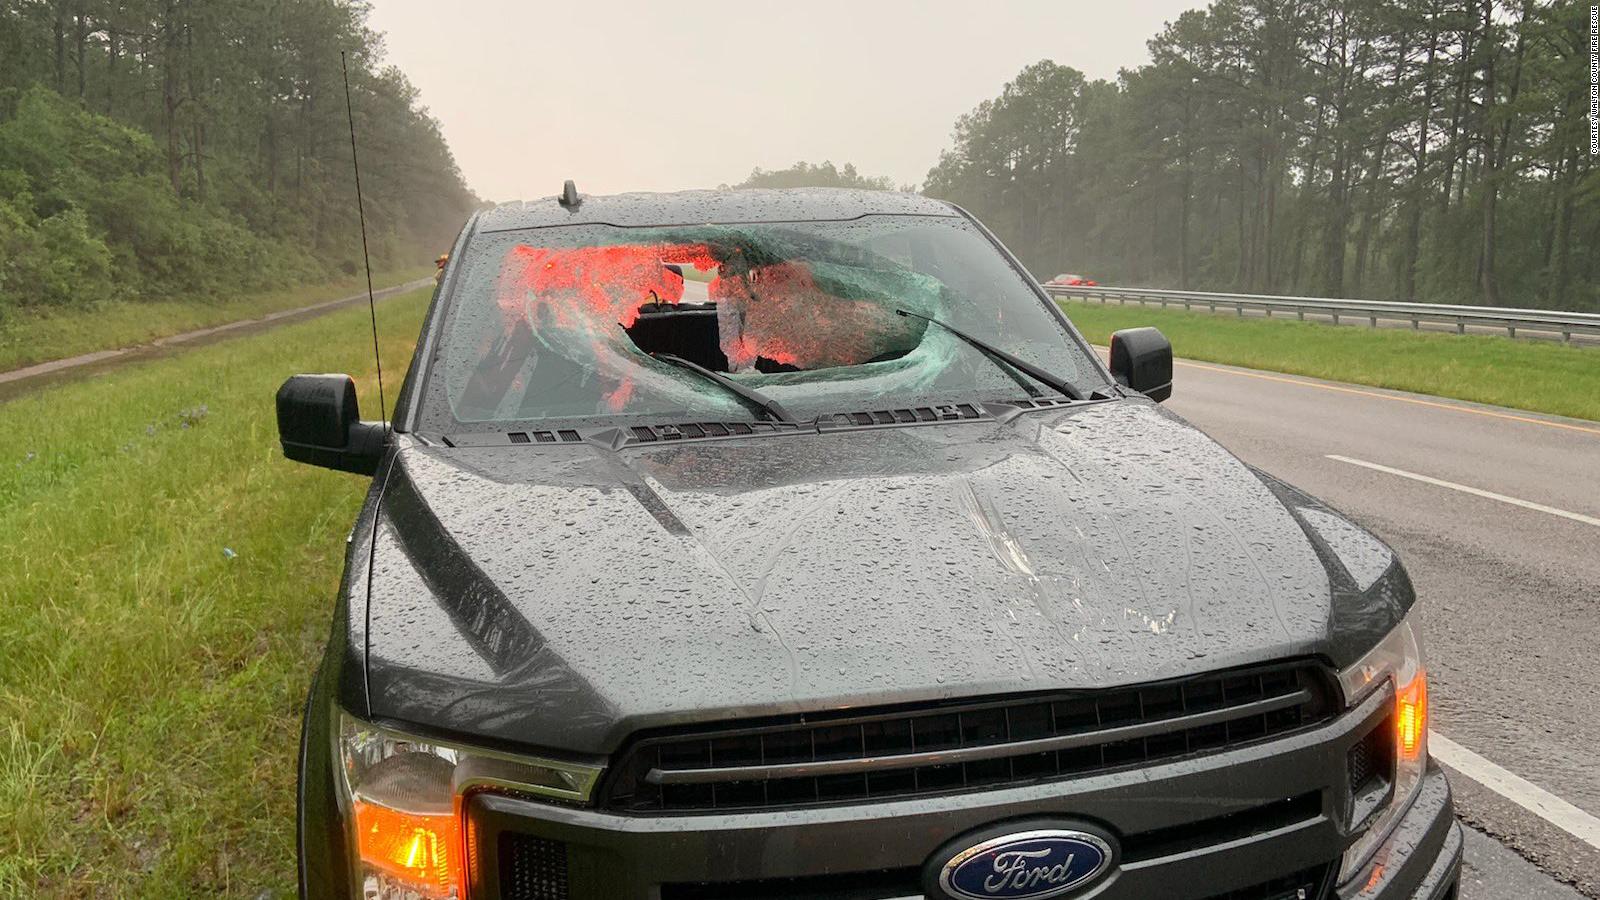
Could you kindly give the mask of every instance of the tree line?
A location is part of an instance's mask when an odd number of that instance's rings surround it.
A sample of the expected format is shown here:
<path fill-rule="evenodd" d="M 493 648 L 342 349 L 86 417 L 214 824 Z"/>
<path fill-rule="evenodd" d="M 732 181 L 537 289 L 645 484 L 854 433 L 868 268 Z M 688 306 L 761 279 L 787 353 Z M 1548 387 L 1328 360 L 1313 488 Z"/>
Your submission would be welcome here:
<path fill-rule="evenodd" d="M 779 170 L 764 170 L 757 166 L 745 180 L 732 186 L 739 189 L 755 188 L 831 187 L 876 190 L 895 190 L 893 180 L 887 176 L 869 176 L 860 174 L 852 163 L 846 162 L 842 168 L 836 167 L 829 159 L 820 164 L 812 164 L 802 160 L 788 168 Z M 914 186 L 905 186 L 904 190 L 915 190 Z M 718 188 L 729 187 L 724 184 Z"/>
<path fill-rule="evenodd" d="M 1185 13 L 1148 43 L 1153 61 L 1105 82 L 1047 60 L 1030 66 L 954 125 L 953 142 L 927 176 L 924 192 L 960 203 L 988 222 L 1039 275 L 1070 269 L 1105 282 L 1220 290 L 1597 310 L 1600 300 L 1600 170 L 1588 148 L 1588 6 L 1571 0 L 1221 0 Z"/>
<path fill-rule="evenodd" d="M 0 315 L 16 306 L 89 303 L 100 299 L 192 295 L 283 285 L 357 269 L 360 254 L 340 53 L 347 50 L 373 253 L 380 264 L 426 259 L 445 248 L 477 199 L 467 190 L 439 128 L 401 71 L 381 63 L 381 37 L 365 25 L 366 5 L 354 0 L 8 0 L 0 4 Z"/>

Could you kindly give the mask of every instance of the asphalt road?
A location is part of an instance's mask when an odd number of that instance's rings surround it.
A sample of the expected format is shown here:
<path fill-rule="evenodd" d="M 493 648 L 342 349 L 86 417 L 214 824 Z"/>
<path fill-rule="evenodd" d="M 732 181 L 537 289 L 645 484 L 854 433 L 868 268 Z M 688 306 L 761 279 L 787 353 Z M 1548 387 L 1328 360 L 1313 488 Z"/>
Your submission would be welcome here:
<path fill-rule="evenodd" d="M 1472 772 L 1451 771 L 1462 818 L 1484 830 L 1467 844 L 1474 857 L 1462 897 L 1474 900 L 1574 897 L 1600 895 L 1600 847 L 1584 841 L 1600 831 L 1600 679 L 1600 424 L 1216 365 L 1179 362 L 1170 407 L 1251 464 L 1290 481 L 1363 522 L 1398 550 L 1418 590 L 1430 664 L 1434 729 L 1462 750 L 1435 749 Z M 1531 801 L 1549 811 L 1557 826 L 1510 799 Z"/>

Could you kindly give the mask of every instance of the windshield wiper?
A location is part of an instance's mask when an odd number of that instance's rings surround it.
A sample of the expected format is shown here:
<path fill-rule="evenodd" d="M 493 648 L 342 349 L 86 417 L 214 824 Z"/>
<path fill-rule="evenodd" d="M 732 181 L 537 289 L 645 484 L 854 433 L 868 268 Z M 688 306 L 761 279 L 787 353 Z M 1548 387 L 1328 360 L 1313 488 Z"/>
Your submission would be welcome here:
<path fill-rule="evenodd" d="M 1000 349 L 962 331 L 940 320 L 902 309 L 895 309 L 898 315 L 922 320 L 938 326 L 977 349 L 991 359 L 1017 370 L 1052 388 L 1073 400 L 1084 400 L 1082 393 L 1069 382 L 1004 350 Z"/>
<path fill-rule="evenodd" d="M 650 353 L 651 358 L 693 372 L 720 386 L 776 421 L 790 423 L 796 422 L 779 402 L 722 374 L 706 368 L 689 360 L 671 354 L 659 353 Z"/>

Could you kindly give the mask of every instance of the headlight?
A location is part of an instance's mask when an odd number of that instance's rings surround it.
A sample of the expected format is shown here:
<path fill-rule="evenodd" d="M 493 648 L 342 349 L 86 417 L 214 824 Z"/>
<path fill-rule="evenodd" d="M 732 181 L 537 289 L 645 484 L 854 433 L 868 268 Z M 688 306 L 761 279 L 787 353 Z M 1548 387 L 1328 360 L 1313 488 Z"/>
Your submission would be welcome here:
<path fill-rule="evenodd" d="M 1354 706 L 1364 701 L 1372 693 L 1393 685 L 1394 706 L 1389 718 L 1380 726 L 1391 729 L 1394 765 L 1392 798 L 1382 810 L 1372 817 L 1362 834 L 1344 855 L 1339 882 L 1343 883 L 1360 871 L 1391 832 L 1395 824 L 1408 808 L 1424 775 L 1427 761 L 1427 687 L 1424 657 L 1416 629 L 1409 616 L 1360 660 L 1340 673 L 1340 681 L 1349 705 Z"/>
<path fill-rule="evenodd" d="M 464 832 L 461 801 L 473 791 L 489 789 L 574 802 L 587 801 L 600 768 L 457 747 L 382 729 L 339 712 L 336 753 L 340 807 L 348 824 L 353 872 L 365 900 L 451 900 L 464 894 Z"/>

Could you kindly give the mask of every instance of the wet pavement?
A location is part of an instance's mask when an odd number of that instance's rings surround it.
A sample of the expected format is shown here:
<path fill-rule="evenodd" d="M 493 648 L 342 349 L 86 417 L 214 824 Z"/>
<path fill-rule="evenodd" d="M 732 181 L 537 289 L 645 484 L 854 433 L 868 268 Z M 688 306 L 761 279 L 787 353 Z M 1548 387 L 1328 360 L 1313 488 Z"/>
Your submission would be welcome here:
<path fill-rule="evenodd" d="M 1170 406 L 1245 460 L 1311 493 L 1370 527 L 1401 554 L 1417 588 L 1430 661 L 1433 728 L 1474 753 L 1563 799 L 1591 817 L 1600 815 L 1600 668 L 1595 665 L 1600 628 L 1600 424 L 1207 364 L 1178 363 Z M 1453 779 L 1462 816 L 1558 878 L 1578 884 L 1588 897 L 1600 897 L 1600 848 L 1591 846 L 1458 773 Z M 1483 857 L 1461 896 L 1488 899 L 1563 896 L 1543 877 L 1496 881 L 1500 863 Z"/>
<path fill-rule="evenodd" d="M 1461 884 L 1460 900 L 1579 900 L 1583 896 L 1570 886 L 1551 879 L 1530 863 L 1495 840 L 1472 828 L 1465 829 L 1464 869 Z"/>

